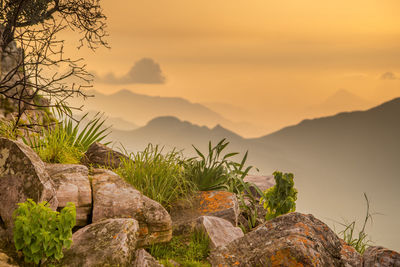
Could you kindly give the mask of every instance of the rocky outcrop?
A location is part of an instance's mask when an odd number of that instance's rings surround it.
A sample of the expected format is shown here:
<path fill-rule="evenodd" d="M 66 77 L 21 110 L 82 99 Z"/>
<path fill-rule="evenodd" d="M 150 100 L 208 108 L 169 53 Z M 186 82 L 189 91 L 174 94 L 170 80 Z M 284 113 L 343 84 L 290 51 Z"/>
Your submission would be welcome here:
<path fill-rule="evenodd" d="M 51 208 L 56 209 L 58 202 L 53 183 L 46 171 L 44 164 L 35 152 L 30 148 L 24 144 L 18 141 L 14 141 L 4 138 L 0 138 L 0 215 L 0 228 L 3 228 L 8 238 L 12 237 L 13 220 L 12 216 L 13 212 L 17 207 L 17 203 L 25 202 L 28 197 L 36 202 L 48 201 Z"/>
<path fill-rule="evenodd" d="M 55 186 L 57 199 L 59 203 L 58 208 L 59 210 L 65 207 L 68 202 L 73 202 L 76 207 L 76 226 L 84 226 L 90 223 L 90 218 L 92 206 L 92 194 L 91 187 L 88 175 L 88 168 L 82 165 L 66 164 L 46 164 L 46 170 L 53 181 Z"/>
<path fill-rule="evenodd" d="M 210 249 L 214 249 L 221 246 L 224 246 L 237 239 L 244 236 L 243 231 L 239 227 L 235 227 L 228 221 L 224 219 L 212 216 L 203 216 L 199 218 L 196 228 L 202 230 L 206 233 L 210 240 Z"/>
<path fill-rule="evenodd" d="M 64 257 L 60 263 L 60 266 L 79 267 L 83 266 L 87 267 L 98 266 L 132 266 L 136 248 L 139 226 L 137 221 L 133 219 L 109 219 L 103 221 L 91 224 L 79 230 L 73 234 L 73 244 L 70 249 L 64 251 Z"/>
<path fill-rule="evenodd" d="M 192 231 L 187 227 L 196 223 L 200 216 L 213 216 L 225 219 L 235 226 L 237 225 L 239 213 L 240 213 L 238 201 L 234 193 L 223 191 L 201 191 L 196 194 L 191 202 L 191 203 L 184 202 L 175 204 L 170 212 L 173 222 L 173 228 L 174 234 L 182 234 Z"/>
<path fill-rule="evenodd" d="M 372 246 L 368 248 L 367 248 L 363 255 L 363 266 L 366 267 L 391 267 L 400 266 L 400 253 L 385 248 L 380 246 Z"/>
<path fill-rule="evenodd" d="M 157 202 L 148 198 L 135 189 L 112 171 L 101 169 L 94 169 L 92 178 L 93 198 L 93 214 L 92 219 L 94 223 L 109 218 L 135 218 L 139 223 L 140 227 L 138 245 L 139 247 L 155 243 L 170 241 L 172 234 L 172 225 L 171 218 L 167 211 Z"/>
<path fill-rule="evenodd" d="M 346 266 L 346 259 L 341 258 L 341 251 L 342 245 L 340 240 L 334 232 L 326 225 L 311 215 L 305 215 L 298 213 L 292 213 L 275 218 L 267 222 L 255 230 L 236 240 L 224 247 L 220 247 L 211 253 L 210 259 L 213 266 Z"/>
<path fill-rule="evenodd" d="M 164 266 L 162 265 L 150 255 L 147 251 L 143 249 L 140 249 L 136 251 L 135 256 L 135 260 L 133 264 L 133 267 L 160 267 Z"/>
<path fill-rule="evenodd" d="M 113 150 L 105 145 L 96 142 L 91 145 L 85 154 L 82 160 L 82 163 L 88 166 L 93 165 L 91 166 L 98 167 L 107 167 L 113 169 L 115 169 L 119 167 L 121 163 L 121 158 L 126 159 L 124 160 L 129 160 L 129 158 L 121 153 Z"/>

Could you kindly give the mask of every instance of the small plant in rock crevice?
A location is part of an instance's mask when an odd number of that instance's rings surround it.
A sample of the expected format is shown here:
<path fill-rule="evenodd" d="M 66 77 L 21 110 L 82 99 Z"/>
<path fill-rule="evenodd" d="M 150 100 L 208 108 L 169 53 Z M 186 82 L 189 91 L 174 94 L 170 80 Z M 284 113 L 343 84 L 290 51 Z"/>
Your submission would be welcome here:
<path fill-rule="evenodd" d="M 276 184 L 272 187 L 266 190 L 260 200 L 264 207 L 267 210 L 266 219 L 269 220 L 290 212 L 294 212 L 296 208 L 297 191 L 294 187 L 294 177 L 292 173 L 288 173 L 282 174 L 282 172 L 275 171 L 273 174 Z"/>
<path fill-rule="evenodd" d="M 69 248 L 72 243 L 72 229 L 76 223 L 76 211 L 74 203 L 68 203 L 66 207 L 59 212 L 51 210 L 46 202 L 36 203 L 29 198 L 26 202 L 17 204 L 19 206 L 14 212 L 14 243 L 17 250 L 22 252 L 24 256 L 25 262 L 33 262 L 39 266 L 45 262 L 52 263 L 59 260 L 63 257 L 63 248 Z"/>
<path fill-rule="evenodd" d="M 369 246 L 370 246 L 371 241 L 368 237 L 368 235 L 365 230 L 368 221 L 372 222 L 372 218 L 373 214 L 370 213 L 370 205 L 369 200 L 366 194 L 367 193 L 364 193 L 364 197 L 366 201 L 367 209 L 366 208 L 366 213 L 363 224 L 362 229 L 356 235 L 356 221 L 352 221 L 351 223 L 346 224 L 340 223 L 344 228 L 345 229 L 338 233 L 342 235 L 343 239 L 348 245 L 352 246 L 355 250 L 361 254 L 363 254 L 368 247 Z"/>

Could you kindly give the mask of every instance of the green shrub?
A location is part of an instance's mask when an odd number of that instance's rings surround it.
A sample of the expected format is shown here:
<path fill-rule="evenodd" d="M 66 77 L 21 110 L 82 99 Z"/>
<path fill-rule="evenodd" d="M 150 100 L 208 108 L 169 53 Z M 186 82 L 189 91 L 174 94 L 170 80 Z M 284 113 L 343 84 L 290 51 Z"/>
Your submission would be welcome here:
<path fill-rule="evenodd" d="M 260 199 L 260 203 L 263 203 L 264 208 L 267 210 L 266 219 L 269 220 L 284 214 L 295 211 L 296 207 L 295 201 L 297 200 L 297 191 L 294 187 L 294 183 L 293 179 L 294 177 L 292 173 L 288 173 L 282 174 L 282 172 L 275 171 L 273 174 L 276 184 L 272 187 L 265 191 L 262 198 Z"/>
<path fill-rule="evenodd" d="M 370 212 L 370 207 L 369 200 L 366 194 L 364 192 L 364 196 L 366 201 L 367 207 L 366 214 L 363 225 L 362 229 L 359 231 L 357 236 L 355 236 L 356 230 L 356 222 L 354 221 L 350 223 L 346 224 L 341 224 L 345 227 L 343 231 L 339 232 L 343 237 L 343 240 L 361 254 L 363 254 L 368 246 L 369 246 L 371 241 L 368 239 L 368 235 L 365 231 L 366 224 L 370 219 L 372 222 L 372 215 Z"/>
<path fill-rule="evenodd" d="M 235 152 L 222 155 L 223 150 L 228 146 L 229 142 L 224 141 L 227 139 L 222 139 L 216 146 L 212 147 L 211 141 L 209 142 L 207 158 L 197 148 L 193 146 L 198 156 L 187 160 L 185 164 L 185 168 L 187 179 L 193 182 L 200 191 L 217 190 L 224 190 L 238 193 L 243 191 L 243 179 L 252 167 L 248 167 L 244 170 L 245 163 L 247 159 L 247 151 L 240 164 L 229 159 L 232 157 L 239 154 Z"/>
<path fill-rule="evenodd" d="M 53 127 L 43 128 L 39 134 L 32 134 L 27 138 L 23 138 L 24 142 L 36 151 L 43 161 L 51 163 L 78 163 L 83 155 L 92 143 L 102 141 L 108 134 L 106 132 L 109 128 L 101 129 L 105 121 L 98 114 L 85 125 L 86 126 L 81 126 L 81 121 L 86 117 L 87 113 L 80 121 L 75 122 L 69 118 L 54 125 Z M 79 129 L 83 127 L 82 130 Z"/>
<path fill-rule="evenodd" d="M 17 204 L 20 206 L 14 212 L 14 220 L 15 224 L 13 229 L 15 246 L 18 251 L 22 251 L 26 262 L 33 262 L 39 264 L 47 260 L 60 260 L 63 256 L 62 249 L 71 247 L 72 241 L 72 229 L 75 225 L 76 221 L 76 211 L 74 203 L 68 203 L 66 207 L 59 212 L 51 210 L 46 202 L 37 204 L 29 198 L 26 202 Z"/>
<path fill-rule="evenodd" d="M 187 180 L 184 175 L 184 169 L 182 165 L 183 159 L 181 153 L 174 150 L 163 155 L 161 148 L 149 144 L 143 152 L 131 153 L 130 160 L 122 159 L 121 167 L 115 171 L 129 183 L 148 197 L 158 202 L 167 208 L 170 208 L 171 204 L 179 199 L 183 199 L 191 195 L 194 189 L 193 184 Z"/>
<path fill-rule="evenodd" d="M 174 236 L 170 242 L 166 243 L 156 244 L 151 246 L 147 249 L 149 253 L 166 266 L 171 266 L 168 264 L 168 260 L 171 259 L 177 262 L 183 266 L 196 266 L 200 267 L 205 266 L 211 266 L 206 260 L 209 254 L 209 243 L 210 241 L 208 237 L 204 232 L 200 231 L 194 231 L 189 237 L 185 236 Z"/>

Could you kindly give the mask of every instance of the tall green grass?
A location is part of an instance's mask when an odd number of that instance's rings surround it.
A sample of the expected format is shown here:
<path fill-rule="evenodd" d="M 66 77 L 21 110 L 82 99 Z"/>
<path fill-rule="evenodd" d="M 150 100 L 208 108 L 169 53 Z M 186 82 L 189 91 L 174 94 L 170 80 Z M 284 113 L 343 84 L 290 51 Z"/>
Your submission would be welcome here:
<path fill-rule="evenodd" d="M 163 154 L 163 149 L 158 146 L 154 146 L 149 144 L 144 151 L 136 153 L 130 153 L 130 160 L 122 159 L 122 166 L 115 171 L 129 183 L 148 197 L 160 203 L 166 208 L 170 208 L 172 203 L 180 199 L 183 199 L 191 195 L 195 188 L 193 184 L 185 178 L 185 172 L 182 163 L 184 160 L 181 154 L 175 150 Z"/>
<path fill-rule="evenodd" d="M 85 125 L 81 125 L 82 120 L 88 115 L 86 114 L 81 120 L 76 122 L 69 118 L 65 119 L 60 122 L 46 128 L 42 128 L 40 132 L 29 135 L 27 138 L 23 138 L 24 142 L 37 152 L 43 161 L 51 163 L 60 163 L 69 164 L 79 163 L 83 155 L 92 143 L 102 141 L 108 134 L 108 128 L 102 127 L 105 121 L 99 113 Z"/>
<path fill-rule="evenodd" d="M 217 145 L 212 146 L 211 140 L 208 145 L 208 154 L 206 155 L 194 146 L 193 146 L 198 156 L 187 160 L 185 163 L 185 170 L 187 179 L 193 182 L 200 191 L 217 190 L 223 190 L 238 193 L 243 192 L 243 180 L 244 178 L 252 167 L 250 166 L 244 169 L 248 153 L 246 152 L 240 163 L 231 160 L 231 158 L 239 154 L 236 152 L 223 154 L 224 150 L 230 144 L 223 138 Z"/>

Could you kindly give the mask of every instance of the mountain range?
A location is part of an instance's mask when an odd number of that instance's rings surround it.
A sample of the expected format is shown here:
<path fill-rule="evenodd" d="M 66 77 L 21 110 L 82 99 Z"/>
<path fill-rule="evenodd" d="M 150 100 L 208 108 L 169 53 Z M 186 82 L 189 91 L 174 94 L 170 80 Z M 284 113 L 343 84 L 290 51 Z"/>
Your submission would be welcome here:
<path fill-rule="evenodd" d="M 373 108 L 362 111 L 345 112 L 332 116 L 303 121 L 296 125 L 290 126 L 260 138 L 246 139 L 219 125 L 211 128 L 198 125 L 169 116 L 153 119 L 145 126 L 132 131 L 124 131 L 116 130 L 112 132 L 110 139 L 120 141 L 129 151 L 138 151 L 143 149 L 147 143 L 160 144 L 167 150 L 177 147 L 189 156 L 195 155 L 192 144 L 205 152 L 209 139 L 214 143 L 225 137 L 230 142 L 229 149 L 243 153 L 249 151 L 248 163 L 260 169 L 259 174 L 270 174 L 275 170 L 289 171 L 294 173 L 299 192 L 298 209 L 317 214 L 331 223 L 330 219 L 338 218 L 359 219 L 365 215 L 365 203 L 363 203 L 363 192 L 367 193 L 375 210 L 386 215 L 376 217 L 374 225 L 370 232 L 377 241 L 382 240 L 390 247 L 400 248 L 400 242 L 393 232 L 399 233 L 397 223 L 400 219 L 400 215 L 397 211 L 400 204 L 400 196 L 398 192 L 400 185 L 400 98 L 396 98 Z"/>

